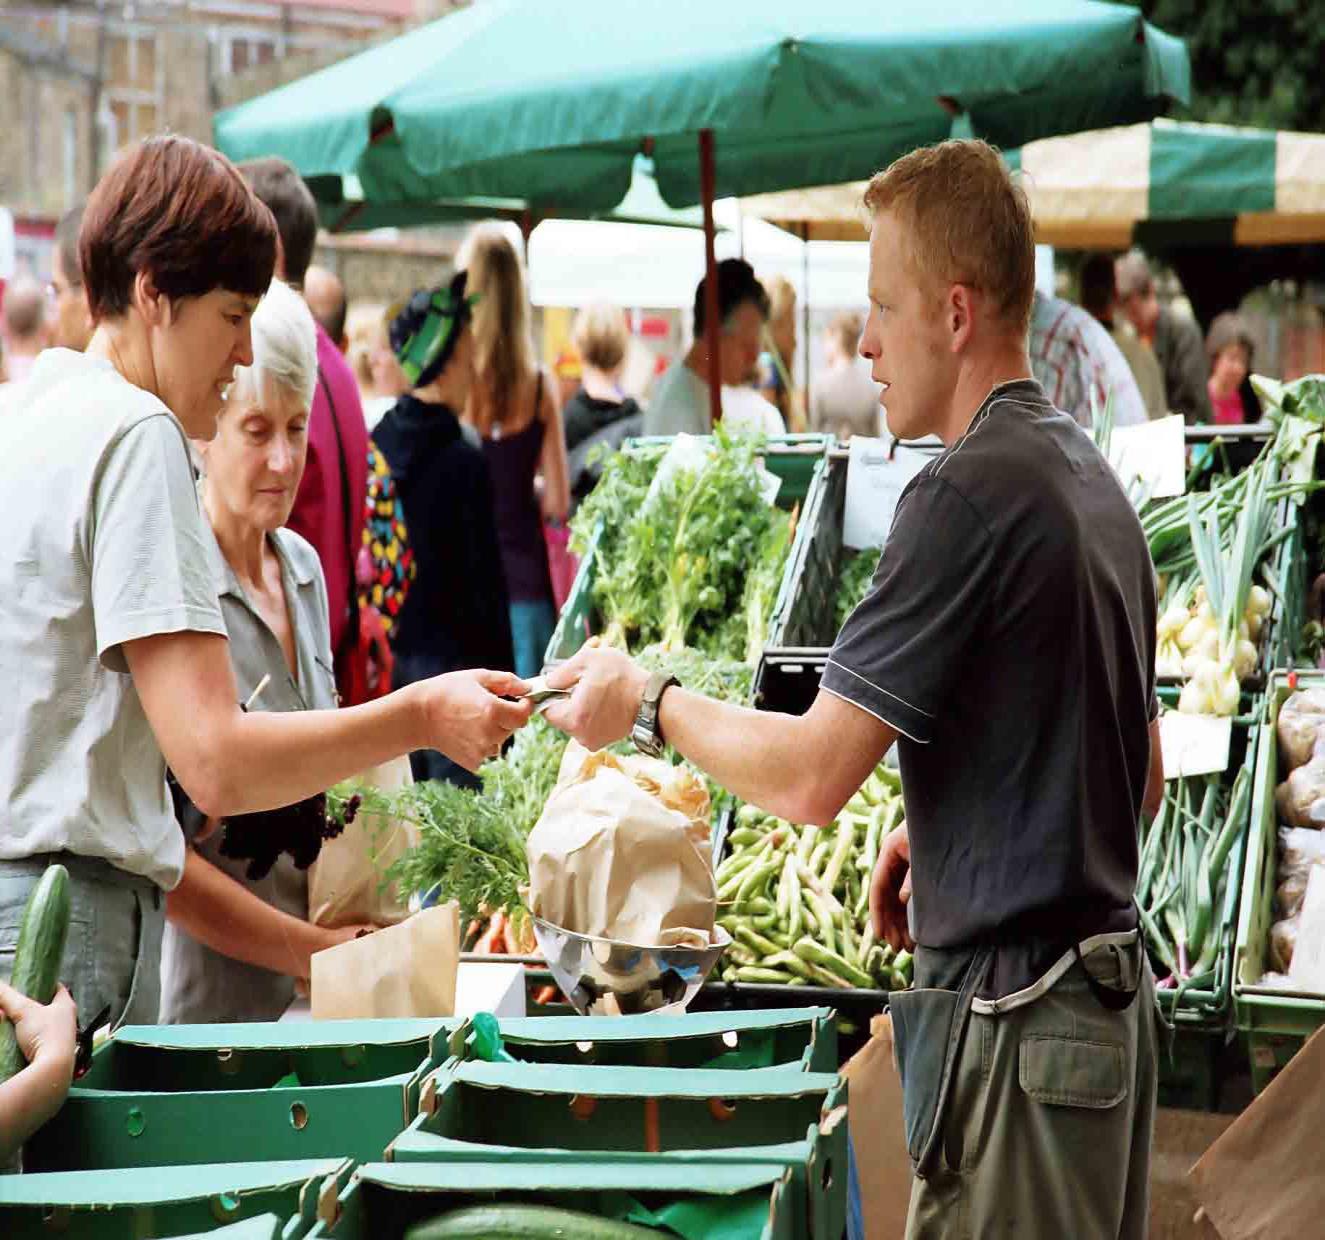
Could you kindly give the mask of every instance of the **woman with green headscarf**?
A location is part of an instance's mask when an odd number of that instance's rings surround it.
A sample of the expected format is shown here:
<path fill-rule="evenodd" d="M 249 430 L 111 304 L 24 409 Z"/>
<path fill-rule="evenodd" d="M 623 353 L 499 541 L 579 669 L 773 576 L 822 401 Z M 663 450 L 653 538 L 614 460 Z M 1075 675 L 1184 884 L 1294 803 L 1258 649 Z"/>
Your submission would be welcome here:
<path fill-rule="evenodd" d="M 385 459 L 401 503 L 417 573 L 394 625 L 391 641 L 395 661 L 394 684 L 406 685 L 441 672 L 477 667 L 512 669 L 513 657 L 506 588 L 502 572 L 488 468 L 481 448 L 467 434 L 459 421 L 473 381 L 472 296 L 466 296 L 466 275 L 461 271 L 446 285 L 416 292 L 390 323 L 390 343 L 412 387 L 373 429 L 372 445 Z M 437 778 L 475 787 L 476 777 L 433 749 L 410 755 L 415 779 Z"/>

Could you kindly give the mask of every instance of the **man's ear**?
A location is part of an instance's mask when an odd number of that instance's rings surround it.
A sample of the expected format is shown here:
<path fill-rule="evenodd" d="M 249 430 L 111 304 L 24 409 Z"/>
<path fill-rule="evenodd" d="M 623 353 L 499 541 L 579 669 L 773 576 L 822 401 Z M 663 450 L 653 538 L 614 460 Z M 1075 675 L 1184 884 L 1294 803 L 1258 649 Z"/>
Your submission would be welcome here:
<path fill-rule="evenodd" d="M 967 346 L 973 333 L 975 319 L 979 309 L 979 294 L 970 286 L 962 284 L 952 284 L 949 289 L 944 308 L 944 326 L 949 336 L 951 352 L 960 352 Z"/>

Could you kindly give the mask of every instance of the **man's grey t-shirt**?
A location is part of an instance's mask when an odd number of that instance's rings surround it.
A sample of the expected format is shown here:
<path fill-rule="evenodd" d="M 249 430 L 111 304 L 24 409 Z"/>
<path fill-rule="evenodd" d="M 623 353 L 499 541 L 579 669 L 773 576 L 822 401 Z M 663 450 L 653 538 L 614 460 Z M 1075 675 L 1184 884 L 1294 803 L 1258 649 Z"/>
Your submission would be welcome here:
<path fill-rule="evenodd" d="M 1033 943 L 1066 946 L 1093 933 L 1134 928 L 1137 823 L 1149 766 L 1149 720 L 1154 716 L 1155 576 L 1139 521 L 1110 467 L 1086 433 L 1049 403 L 1038 383 L 1027 380 L 1000 385 L 986 398 L 963 439 L 920 471 L 904 491 L 870 593 L 848 620 L 832 651 L 822 686 L 897 728 L 911 849 L 916 941 L 936 949 Z M 1008 986 L 1026 985 L 1037 966 L 1022 961 L 997 969 Z"/>
<path fill-rule="evenodd" d="M 678 358 L 659 379 L 646 405 L 643 424 L 643 434 L 647 436 L 674 435 L 680 433 L 704 436 L 711 431 L 708 390 L 702 379 L 687 366 L 683 358 Z"/>
<path fill-rule="evenodd" d="M 186 631 L 226 634 L 206 558 L 205 533 L 183 428 L 162 401 L 126 381 L 107 362 L 59 348 L 42 353 L 16 402 L 0 417 L 0 495 L 7 497 L 0 588 L 0 860 L 65 850 L 105 861 L 170 889 L 178 882 L 185 848 L 165 781 L 165 762 L 128 671 L 121 644 L 148 636 Z"/>

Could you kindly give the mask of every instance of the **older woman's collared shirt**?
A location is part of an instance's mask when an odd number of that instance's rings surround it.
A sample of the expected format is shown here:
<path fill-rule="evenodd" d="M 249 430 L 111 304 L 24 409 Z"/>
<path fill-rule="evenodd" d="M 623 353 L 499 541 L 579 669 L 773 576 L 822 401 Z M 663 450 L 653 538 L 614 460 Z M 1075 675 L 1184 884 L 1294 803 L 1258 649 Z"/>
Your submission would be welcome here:
<path fill-rule="evenodd" d="M 336 704 L 326 590 L 317 554 L 307 541 L 289 529 L 279 529 L 268 537 L 281 562 L 281 577 L 296 650 L 297 677 L 291 672 L 279 641 L 247 596 L 208 527 L 208 556 L 230 643 L 230 654 L 240 701 L 245 703 L 266 674 L 271 679 L 249 709 L 283 711 L 332 708 Z M 161 1021 L 169 1024 L 265 1020 L 278 1018 L 294 997 L 293 979 L 218 954 L 174 926 L 168 926 L 163 944 Z M 245 877 L 246 861 L 229 859 L 220 854 L 221 835 L 219 831 L 196 848 L 201 855 L 273 906 L 303 920 L 308 912 L 307 872 L 296 869 L 288 856 L 282 855 L 268 875 L 256 882 Z"/>

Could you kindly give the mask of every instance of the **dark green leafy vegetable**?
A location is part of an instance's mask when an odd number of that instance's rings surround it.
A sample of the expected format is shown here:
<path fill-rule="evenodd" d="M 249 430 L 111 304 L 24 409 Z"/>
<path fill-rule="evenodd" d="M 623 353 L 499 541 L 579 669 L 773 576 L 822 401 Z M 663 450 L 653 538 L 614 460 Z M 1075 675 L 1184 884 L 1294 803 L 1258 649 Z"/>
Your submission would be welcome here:
<path fill-rule="evenodd" d="M 835 628 L 839 632 L 850 614 L 868 593 L 881 553 L 876 547 L 853 551 L 844 548 L 844 557 L 839 576 L 839 584 L 835 600 Z"/>
<path fill-rule="evenodd" d="M 602 620 L 604 641 L 634 651 L 657 643 L 672 651 L 691 646 L 711 655 L 739 657 L 748 653 L 750 632 L 745 605 L 748 578 L 760 578 L 755 587 L 768 596 L 767 581 L 779 583 L 791 539 L 772 532 L 786 521 L 765 499 L 759 458 L 763 442 L 756 437 L 729 436 L 719 427 L 706 447 L 703 466 L 677 469 L 650 493 L 663 450 L 651 448 L 620 452 L 608 460 L 598 485 L 578 511 L 571 525 L 575 548 L 582 551 L 596 540 L 597 573 L 592 598 Z"/>
<path fill-rule="evenodd" d="M 523 834 L 490 798 L 442 781 L 424 781 L 392 793 L 353 784 L 341 785 L 327 796 L 333 813 L 342 813 L 350 795 L 362 796 L 361 813 L 387 815 L 416 824 L 420 831 L 420 843 L 386 871 L 385 881 L 398 882 L 404 892 L 426 892 L 439 885 L 442 899 L 457 899 L 464 922 L 475 916 L 482 907 L 498 908 L 520 904 L 519 886 L 527 880 Z"/>

